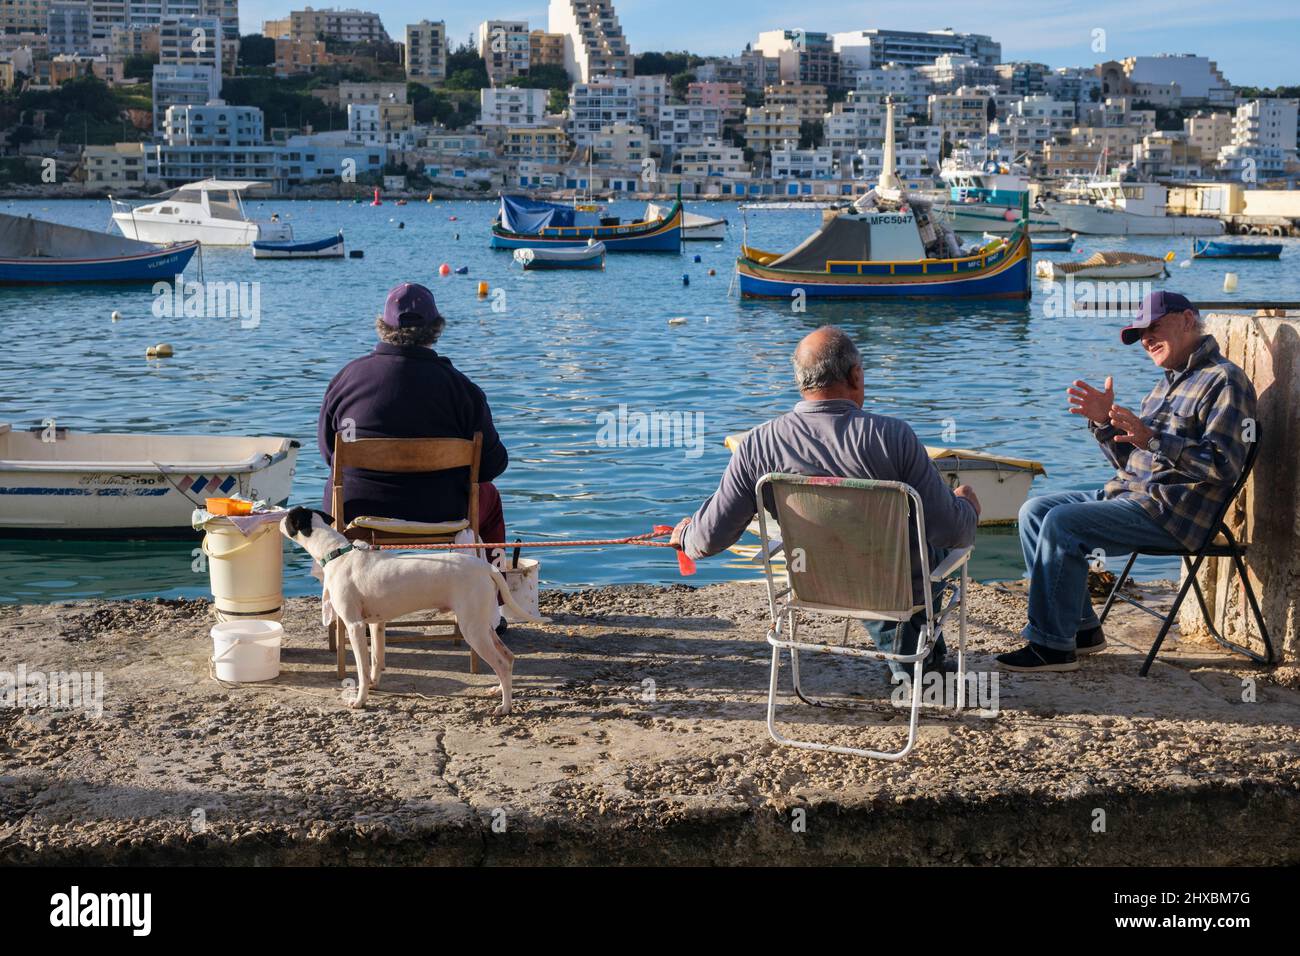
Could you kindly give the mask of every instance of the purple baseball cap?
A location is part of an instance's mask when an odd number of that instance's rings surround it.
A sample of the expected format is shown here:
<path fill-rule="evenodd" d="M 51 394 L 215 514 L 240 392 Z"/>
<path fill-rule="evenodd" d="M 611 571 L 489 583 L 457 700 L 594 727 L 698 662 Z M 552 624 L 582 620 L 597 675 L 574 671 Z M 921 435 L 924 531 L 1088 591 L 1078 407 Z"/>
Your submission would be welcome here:
<path fill-rule="evenodd" d="M 419 284 L 405 282 L 396 286 L 388 293 L 382 317 L 383 323 L 392 328 L 403 328 L 434 324 L 444 320 L 438 310 L 433 296 L 429 289 Z"/>
<path fill-rule="evenodd" d="M 1145 296 L 1140 306 L 1136 317 L 1132 324 L 1124 328 L 1120 333 L 1121 341 L 1129 346 L 1142 338 L 1142 331 L 1149 327 L 1166 314 L 1182 312 L 1188 310 L 1199 313 L 1186 297 L 1178 293 L 1166 291 L 1154 291 Z"/>

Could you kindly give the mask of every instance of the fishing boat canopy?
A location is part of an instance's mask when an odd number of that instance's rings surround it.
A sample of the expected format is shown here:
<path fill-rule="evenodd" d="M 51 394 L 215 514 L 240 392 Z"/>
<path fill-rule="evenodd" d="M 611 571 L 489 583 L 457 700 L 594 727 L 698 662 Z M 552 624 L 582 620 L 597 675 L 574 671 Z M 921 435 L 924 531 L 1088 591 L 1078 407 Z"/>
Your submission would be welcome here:
<path fill-rule="evenodd" d="M 122 237 L 36 219 L 0 214 L 0 258 L 37 258 L 90 259 L 137 255 L 158 250 L 158 246 Z"/>
<path fill-rule="evenodd" d="M 560 227 L 595 227 L 601 225 L 599 213 L 570 206 L 531 199 L 527 197 L 503 195 L 501 199 L 501 225 L 511 232 L 526 234 L 539 233 L 542 229 Z"/>

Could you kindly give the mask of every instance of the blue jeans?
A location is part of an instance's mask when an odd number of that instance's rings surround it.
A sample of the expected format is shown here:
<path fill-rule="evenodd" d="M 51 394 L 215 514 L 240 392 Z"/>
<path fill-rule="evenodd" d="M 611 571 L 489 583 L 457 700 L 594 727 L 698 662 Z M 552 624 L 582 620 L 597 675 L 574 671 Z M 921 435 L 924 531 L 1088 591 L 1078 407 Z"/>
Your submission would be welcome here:
<path fill-rule="evenodd" d="M 916 652 L 919 636 L 926 623 L 926 614 L 922 610 L 906 622 L 886 621 L 862 621 L 877 650 L 888 653 L 911 654 Z M 925 669 L 942 663 L 946 656 L 945 636 L 940 632 L 933 649 L 922 664 Z M 914 675 L 914 664 L 885 660 L 892 675 L 911 679 Z M 941 585 L 934 584 L 932 593 L 936 618 L 941 609 L 945 592 Z"/>
<path fill-rule="evenodd" d="M 1102 557 L 1108 570 L 1122 570 L 1114 561 L 1140 547 L 1181 548 L 1181 544 L 1151 519 L 1132 498 L 1103 499 L 1101 490 L 1057 493 L 1029 499 L 1019 511 L 1019 533 L 1029 579 L 1028 622 L 1022 633 L 1027 641 L 1061 651 L 1074 651 L 1078 631 L 1100 626 L 1086 586 L 1090 561 Z"/>

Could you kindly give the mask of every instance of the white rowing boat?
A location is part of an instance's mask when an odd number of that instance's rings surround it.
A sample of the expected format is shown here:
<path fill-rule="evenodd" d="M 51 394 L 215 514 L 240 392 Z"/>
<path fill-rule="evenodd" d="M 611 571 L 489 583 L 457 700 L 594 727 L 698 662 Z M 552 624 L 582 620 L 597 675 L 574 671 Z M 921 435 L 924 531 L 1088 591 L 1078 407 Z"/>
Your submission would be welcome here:
<path fill-rule="evenodd" d="M 1129 279 L 1152 278 L 1166 274 L 1166 259 L 1129 252 L 1115 251 L 1099 251 L 1083 261 L 1071 263 L 1040 259 L 1035 262 L 1035 276 L 1041 279 L 1052 280 L 1063 280 L 1067 275 L 1076 279 Z"/>
<path fill-rule="evenodd" d="M 0 535 L 32 537 L 164 537 L 192 535 L 191 514 L 208 497 L 242 496 L 281 505 L 289 499 L 299 445 L 296 440 L 279 437 L 238 437 L 156 434 L 94 434 L 74 432 L 54 425 L 16 432 L 8 423 L 0 423 Z"/>
<path fill-rule="evenodd" d="M 727 220 L 708 217 L 684 210 L 682 234 L 683 241 L 719 241 L 726 238 Z M 649 202 L 646 209 L 644 219 L 649 220 L 666 218 L 672 209 Z"/>

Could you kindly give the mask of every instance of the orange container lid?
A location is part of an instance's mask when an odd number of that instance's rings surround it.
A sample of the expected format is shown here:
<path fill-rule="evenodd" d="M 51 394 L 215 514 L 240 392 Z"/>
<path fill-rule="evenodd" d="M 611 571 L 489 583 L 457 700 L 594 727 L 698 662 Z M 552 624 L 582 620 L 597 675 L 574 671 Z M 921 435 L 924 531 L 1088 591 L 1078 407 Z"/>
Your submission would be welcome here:
<path fill-rule="evenodd" d="M 206 498 L 205 502 L 208 512 L 214 515 L 222 516 L 251 514 L 253 506 L 252 502 L 229 498 Z"/>

